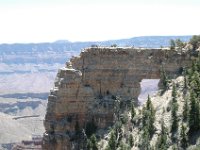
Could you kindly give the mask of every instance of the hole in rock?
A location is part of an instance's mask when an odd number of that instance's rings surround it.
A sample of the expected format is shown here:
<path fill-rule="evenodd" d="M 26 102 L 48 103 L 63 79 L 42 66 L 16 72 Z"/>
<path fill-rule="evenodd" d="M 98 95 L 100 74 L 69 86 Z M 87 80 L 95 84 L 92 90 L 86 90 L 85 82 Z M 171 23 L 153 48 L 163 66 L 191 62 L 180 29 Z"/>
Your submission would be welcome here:
<path fill-rule="evenodd" d="M 157 93 L 158 91 L 158 87 L 159 79 L 143 79 L 140 83 L 141 88 L 141 92 L 138 98 L 138 101 L 141 106 L 147 99 L 149 93 L 150 97 L 151 96 Z"/>

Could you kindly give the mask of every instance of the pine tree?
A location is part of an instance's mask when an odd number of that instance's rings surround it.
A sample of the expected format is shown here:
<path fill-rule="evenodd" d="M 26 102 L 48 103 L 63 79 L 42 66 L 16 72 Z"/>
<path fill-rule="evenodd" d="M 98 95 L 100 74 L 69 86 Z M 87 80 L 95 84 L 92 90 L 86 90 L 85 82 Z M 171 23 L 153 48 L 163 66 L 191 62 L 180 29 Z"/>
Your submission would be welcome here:
<path fill-rule="evenodd" d="M 122 101 L 121 103 L 121 98 L 117 96 L 115 101 L 114 102 L 114 113 L 116 121 L 119 121 L 120 119 L 120 118 L 121 108 L 120 110 L 121 105 Z"/>
<path fill-rule="evenodd" d="M 153 111 L 153 105 L 152 105 L 150 96 L 148 94 L 148 97 L 146 105 L 147 110 Z"/>
<path fill-rule="evenodd" d="M 87 145 L 87 149 L 90 150 L 98 150 L 98 144 L 97 143 L 96 136 L 93 134 L 90 138 L 89 140 L 88 138 Z"/>
<path fill-rule="evenodd" d="M 93 134 L 90 139 L 90 140 L 92 144 L 92 150 L 98 150 L 98 146 L 96 138 L 97 137 Z"/>
<path fill-rule="evenodd" d="M 130 134 L 129 139 L 129 143 L 130 147 L 133 147 L 134 143 L 133 136 L 134 135 Z"/>
<path fill-rule="evenodd" d="M 148 129 L 145 127 L 144 129 L 143 127 L 143 132 L 141 138 L 141 144 L 140 142 L 141 145 L 141 149 L 144 150 L 150 150 L 151 146 L 150 145 L 150 137 Z"/>
<path fill-rule="evenodd" d="M 177 96 L 177 92 L 175 84 L 173 82 L 172 93 L 173 102 L 177 102 L 177 98 L 176 100 Z"/>
<path fill-rule="evenodd" d="M 121 142 L 119 146 L 119 150 L 131 150 L 130 146 L 122 142 Z"/>
<path fill-rule="evenodd" d="M 90 140 L 91 139 L 87 139 L 87 150 L 91 150 L 92 148 L 92 144 Z"/>
<path fill-rule="evenodd" d="M 123 133 L 122 128 L 122 122 L 121 121 L 117 121 L 114 126 L 113 129 L 113 133 L 115 134 L 116 144 L 117 145 L 118 145 L 122 138 L 122 131 Z"/>
<path fill-rule="evenodd" d="M 116 138 L 114 131 L 112 131 L 110 135 L 110 138 L 108 142 L 108 146 L 107 146 L 106 150 L 116 150 L 117 149 L 117 145 Z"/>
<path fill-rule="evenodd" d="M 188 106 L 188 98 L 185 98 L 184 100 L 183 113 L 183 119 L 184 121 L 188 120 L 189 104 Z"/>
<path fill-rule="evenodd" d="M 197 61 L 196 66 L 197 64 L 197 68 L 198 70 L 196 71 L 200 72 L 200 54 L 198 54 L 198 59 L 195 61 Z"/>
<path fill-rule="evenodd" d="M 187 80 L 188 78 L 188 85 L 190 86 L 193 84 L 191 84 L 194 80 L 195 75 L 194 74 L 195 72 L 198 73 L 198 66 L 196 61 L 193 61 L 192 64 L 191 68 L 187 69 L 187 73 L 188 77 Z"/>
<path fill-rule="evenodd" d="M 200 130 L 200 112 L 199 107 L 200 89 L 200 73 L 199 75 L 200 67 L 200 58 L 199 56 L 198 60 L 194 61 L 191 68 L 193 68 L 188 71 L 189 73 L 189 78 L 188 76 L 189 85 L 191 90 L 190 91 L 190 105 L 188 120 L 189 131 L 189 135 L 193 135 L 191 134 L 199 130 Z"/>
<path fill-rule="evenodd" d="M 193 50 L 197 49 L 200 45 L 200 36 L 199 35 L 195 35 L 190 39 L 189 43 L 192 44 L 193 48 Z"/>
<path fill-rule="evenodd" d="M 182 123 L 180 134 L 180 143 L 182 148 L 185 149 L 187 148 L 188 144 L 188 139 L 186 131 L 186 127 L 182 124 L 184 123 Z"/>
<path fill-rule="evenodd" d="M 188 80 L 187 82 L 187 78 L 186 74 L 187 76 L 187 72 L 185 68 L 186 67 L 183 67 L 183 71 L 184 81 L 184 88 L 187 89 L 188 82 L 187 84 Z"/>
<path fill-rule="evenodd" d="M 168 147 L 167 142 L 167 130 L 164 124 L 164 120 L 162 120 L 161 125 L 161 132 L 159 136 L 158 137 L 156 144 L 156 149 L 163 150 L 167 150 Z"/>
<path fill-rule="evenodd" d="M 150 96 L 148 95 L 147 105 L 147 109 L 148 109 L 150 113 L 149 122 L 149 132 L 150 136 L 152 136 L 154 132 L 155 128 L 154 129 L 155 115 L 155 111 L 152 103 L 151 102 Z"/>
<path fill-rule="evenodd" d="M 173 50 L 174 50 L 176 45 L 174 40 L 172 38 L 170 41 L 170 49 Z"/>
<path fill-rule="evenodd" d="M 192 62 L 192 68 L 191 66 L 192 70 L 192 73 L 196 72 L 194 71 L 198 71 L 198 69 L 197 62 L 195 61 Z"/>
<path fill-rule="evenodd" d="M 172 93 L 172 106 L 171 115 L 172 119 L 171 132 L 176 132 L 178 128 L 178 120 L 177 113 L 178 109 L 177 96 L 177 92 L 175 84 L 173 84 Z"/>
<path fill-rule="evenodd" d="M 197 132 L 200 128 L 200 117 L 199 119 L 200 115 L 199 108 L 199 103 L 193 90 L 192 92 L 191 90 L 190 95 L 190 103 L 189 118 L 189 133 L 192 134 L 193 132 Z"/>
<path fill-rule="evenodd" d="M 143 124 L 143 128 L 146 128 L 147 129 L 150 136 L 152 136 L 155 130 L 154 126 L 155 116 L 155 111 L 153 106 L 151 102 L 150 96 L 148 94 L 148 99 L 146 103 L 146 107 L 143 108 L 143 115 L 142 120 Z"/>
<path fill-rule="evenodd" d="M 164 67 L 162 65 L 161 72 L 161 79 L 162 83 L 161 81 L 163 88 L 164 91 L 163 92 L 169 88 L 169 82 L 170 82 L 167 75 L 166 74 Z"/>
<path fill-rule="evenodd" d="M 184 43 L 179 39 L 176 39 L 175 41 L 175 45 L 180 49 L 182 49 L 184 47 Z"/>
<path fill-rule="evenodd" d="M 197 95 L 198 98 L 200 95 L 200 76 L 199 72 L 195 71 L 194 72 L 192 76 L 192 78 L 190 84 L 191 89 L 195 90 L 194 91 Z"/>
<path fill-rule="evenodd" d="M 178 148 L 177 144 L 175 144 L 172 146 L 172 150 L 178 150 Z"/>
<path fill-rule="evenodd" d="M 133 120 L 133 118 L 134 118 L 136 114 L 134 104 L 132 102 L 131 107 L 131 120 Z"/>

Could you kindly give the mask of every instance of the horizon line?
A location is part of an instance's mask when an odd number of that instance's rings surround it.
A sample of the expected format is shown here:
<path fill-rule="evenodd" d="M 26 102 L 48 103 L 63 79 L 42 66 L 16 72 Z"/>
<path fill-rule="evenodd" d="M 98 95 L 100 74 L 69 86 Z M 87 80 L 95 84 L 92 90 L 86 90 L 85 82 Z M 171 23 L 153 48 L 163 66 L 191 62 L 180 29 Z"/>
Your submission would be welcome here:
<path fill-rule="evenodd" d="M 3 42 L 1 43 L 0 41 L 0 45 L 5 45 L 3 44 L 7 45 L 22 44 L 35 44 L 50 43 L 60 43 L 58 42 L 62 43 L 66 42 L 67 43 L 79 43 L 92 42 L 90 43 L 99 42 L 115 41 L 120 40 L 126 40 L 135 38 L 146 37 L 191 37 L 195 35 L 200 35 L 198 34 L 192 34 L 190 35 L 149 35 L 135 36 L 127 38 L 121 38 L 100 40 L 79 40 L 75 41 L 66 39 L 60 39 L 52 41 L 47 41 L 33 42 L 35 41 L 31 42 L 32 41 L 28 42 Z"/>

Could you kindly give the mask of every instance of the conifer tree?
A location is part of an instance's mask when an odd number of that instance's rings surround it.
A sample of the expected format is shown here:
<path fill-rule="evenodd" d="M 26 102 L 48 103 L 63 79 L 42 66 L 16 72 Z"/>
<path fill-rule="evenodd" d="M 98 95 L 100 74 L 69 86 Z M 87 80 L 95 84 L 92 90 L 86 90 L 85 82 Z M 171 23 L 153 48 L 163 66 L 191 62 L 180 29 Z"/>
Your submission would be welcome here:
<path fill-rule="evenodd" d="M 161 132 L 159 136 L 158 137 L 156 144 L 156 149 L 163 150 L 167 150 L 168 147 L 167 142 L 167 130 L 164 124 L 164 120 L 162 118 L 161 127 Z"/>
<path fill-rule="evenodd" d="M 183 69 L 184 82 L 184 88 L 187 89 L 187 84 L 188 86 L 187 79 L 187 75 L 186 77 L 187 73 L 185 67 Z"/>
<path fill-rule="evenodd" d="M 98 146 L 96 138 L 97 137 L 93 134 L 91 137 L 92 149 L 93 150 L 98 150 Z"/>
<path fill-rule="evenodd" d="M 177 85 L 173 84 L 172 91 L 172 100 L 174 103 L 177 102 L 177 91 L 176 86 Z"/>
<path fill-rule="evenodd" d="M 108 142 L 108 146 L 107 146 L 106 150 L 116 150 L 117 149 L 117 145 L 116 138 L 114 131 L 112 131 L 110 135 L 110 138 Z"/>
<path fill-rule="evenodd" d="M 92 144 L 90 140 L 91 139 L 87 139 L 87 150 L 91 150 L 92 148 Z"/>
<path fill-rule="evenodd" d="M 133 147 L 134 143 L 133 135 L 131 134 L 130 133 L 129 139 L 129 143 L 130 147 Z"/>
<path fill-rule="evenodd" d="M 178 148 L 177 144 L 175 144 L 172 146 L 172 150 L 178 150 Z"/>
<path fill-rule="evenodd" d="M 188 98 L 185 98 L 184 100 L 183 113 L 183 120 L 185 121 L 189 120 L 188 119 L 189 105 L 188 104 Z"/>
<path fill-rule="evenodd" d="M 193 72 L 198 71 L 197 61 L 193 61 L 192 64 L 192 73 L 195 73 Z"/>
<path fill-rule="evenodd" d="M 130 146 L 125 143 L 121 142 L 119 146 L 119 150 L 131 150 Z"/>
<path fill-rule="evenodd" d="M 173 50 L 175 49 L 176 44 L 174 40 L 172 38 L 170 41 L 170 49 Z"/>
<path fill-rule="evenodd" d="M 184 47 L 184 43 L 179 39 L 176 39 L 175 41 L 175 45 L 180 49 L 182 49 Z"/>
<path fill-rule="evenodd" d="M 190 103 L 189 118 L 189 133 L 192 134 L 194 132 L 198 131 L 200 128 L 200 117 L 199 119 L 200 115 L 199 108 L 199 103 L 194 92 L 195 91 L 191 91 L 190 96 Z"/>
<path fill-rule="evenodd" d="M 119 122 L 120 117 L 121 109 L 120 110 L 121 102 L 121 98 L 117 96 L 115 101 L 114 102 L 114 114 L 117 122 L 118 120 Z"/>
<path fill-rule="evenodd" d="M 178 109 L 177 96 L 177 92 L 175 84 L 173 84 L 172 93 L 172 106 L 171 115 L 172 119 L 171 132 L 176 132 L 178 128 L 178 120 L 177 113 Z"/>
<path fill-rule="evenodd" d="M 197 71 L 200 72 L 200 54 L 198 54 L 198 59 L 195 61 L 197 61 L 196 66 L 197 64 Z"/>
<path fill-rule="evenodd" d="M 122 139 L 122 122 L 121 121 L 117 121 L 114 126 L 113 129 L 113 133 L 115 134 L 116 144 L 117 146 L 119 144 L 121 139 Z"/>
<path fill-rule="evenodd" d="M 167 75 L 163 66 L 162 65 L 161 72 L 161 82 L 164 89 L 163 88 L 164 91 L 168 89 L 169 87 L 169 80 Z"/>
<path fill-rule="evenodd" d="M 87 149 L 90 150 L 98 150 L 98 146 L 96 138 L 97 137 L 93 134 L 90 138 L 91 139 L 88 139 L 87 145 Z"/>
<path fill-rule="evenodd" d="M 191 79 L 190 86 L 192 90 L 193 88 L 193 90 L 197 95 L 198 98 L 200 95 L 200 76 L 199 72 L 195 71 L 194 72 Z"/>
<path fill-rule="evenodd" d="M 131 118 L 133 121 L 133 117 L 134 118 L 136 114 L 134 105 L 135 104 L 131 103 Z"/>
<path fill-rule="evenodd" d="M 144 129 L 143 127 L 143 132 L 141 138 L 141 144 L 140 142 L 141 146 L 141 149 L 144 150 L 150 150 L 151 146 L 150 145 L 150 135 L 148 130 L 146 126 Z"/>
<path fill-rule="evenodd" d="M 148 99 L 146 103 L 146 107 L 143 108 L 143 116 L 142 120 L 143 124 L 143 128 L 146 128 L 150 136 L 152 136 L 154 132 L 155 127 L 154 129 L 155 114 L 155 111 L 153 106 L 151 102 L 150 96 L 148 94 Z"/>
<path fill-rule="evenodd" d="M 190 39 L 189 43 L 192 44 L 193 48 L 193 50 L 197 49 L 200 45 L 200 36 L 199 35 L 195 35 Z"/>
<path fill-rule="evenodd" d="M 186 127 L 182 124 L 184 123 L 182 123 L 180 134 L 180 144 L 183 149 L 186 149 L 188 145 L 188 139 L 186 131 Z"/>
<path fill-rule="evenodd" d="M 194 80 L 195 74 L 194 76 L 195 71 L 197 74 L 198 72 L 197 73 L 198 69 L 197 63 L 198 62 L 194 61 L 192 63 L 191 69 L 190 67 L 187 71 L 188 79 L 188 84 L 189 86 L 193 85 L 191 84 Z"/>

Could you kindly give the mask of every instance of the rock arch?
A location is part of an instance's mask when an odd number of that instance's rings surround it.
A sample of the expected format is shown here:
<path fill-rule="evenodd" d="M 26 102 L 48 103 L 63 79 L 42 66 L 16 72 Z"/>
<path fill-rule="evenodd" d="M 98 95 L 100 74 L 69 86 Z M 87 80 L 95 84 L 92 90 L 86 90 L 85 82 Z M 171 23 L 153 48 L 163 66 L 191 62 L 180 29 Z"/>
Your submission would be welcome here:
<path fill-rule="evenodd" d="M 113 102 L 116 96 L 120 96 L 123 101 L 134 98 L 137 102 L 137 98 L 140 93 L 140 83 L 142 79 L 156 79 L 160 78 L 160 70 L 163 65 L 166 72 L 169 76 L 173 77 L 179 74 L 181 67 L 189 66 L 191 64 L 191 60 L 196 56 L 195 52 L 191 51 L 180 52 L 178 51 L 166 49 L 149 49 L 135 48 L 103 47 L 91 47 L 93 48 L 88 48 L 81 52 L 80 56 L 72 58 L 67 65 L 59 70 L 55 82 L 55 86 L 51 91 L 48 100 L 48 104 L 47 111 L 44 123 L 46 131 L 44 135 L 44 149 L 63 149 L 71 149 L 74 145 L 76 150 L 78 145 L 71 140 L 75 135 L 75 123 L 79 123 L 80 128 L 84 128 L 87 122 L 94 118 L 98 128 L 104 128 L 113 123 Z M 56 143 L 52 144 L 52 141 L 56 141 Z"/>

